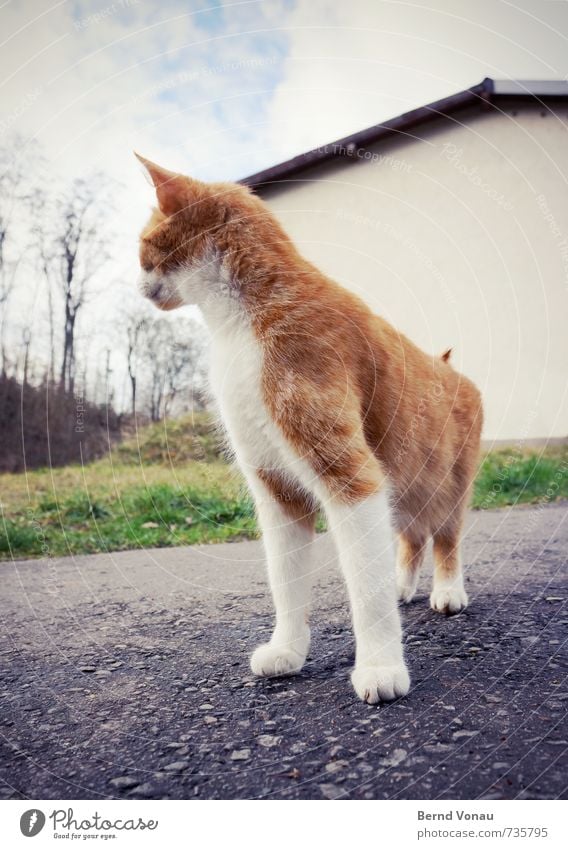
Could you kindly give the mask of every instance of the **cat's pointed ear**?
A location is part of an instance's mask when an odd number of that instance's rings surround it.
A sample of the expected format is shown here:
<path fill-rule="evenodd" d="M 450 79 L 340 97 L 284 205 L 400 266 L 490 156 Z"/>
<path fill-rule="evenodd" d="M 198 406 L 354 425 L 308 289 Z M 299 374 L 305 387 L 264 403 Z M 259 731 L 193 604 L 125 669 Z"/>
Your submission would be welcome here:
<path fill-rule="evenodd" d="M 175 215 L 188 205 L 187 190 L 187 179 L 181 175 L 166 169 L 154 163 L 135 152 L 136 156 L 146 169 L 155 187 L 159 208 L 165 216 Z"/>

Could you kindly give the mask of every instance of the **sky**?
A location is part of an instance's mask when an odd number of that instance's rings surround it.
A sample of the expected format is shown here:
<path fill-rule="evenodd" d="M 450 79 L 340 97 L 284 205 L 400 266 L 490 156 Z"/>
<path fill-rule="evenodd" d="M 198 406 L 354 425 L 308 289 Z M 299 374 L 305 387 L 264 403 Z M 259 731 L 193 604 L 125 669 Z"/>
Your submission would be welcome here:
<path fill-rule="evenodd" d="M 240 0 L 226 4 L 205 0 L 59 0 L 9 0 L 0 5 L 0 141 L 11 129 L 37 138 L 47 150 L 58 173 L 71 176 L 98 168 L 120 180 L 131 193 L 133 204 L 142 206 L 147 195 L 132 148 L 169 167 L 207 179 L 237 179 L 308 149 L 474 84 L 486 76 L 505 78 L 565 78 L 568 74 L 568 3 L 558 0 L 526 0 L 522 3 L 453 0 L 410 3 L 379 0 Z"/>
<path fill-rule="evenodd" d="M 58 0 L 0 0 L 0 145 L 7 143 L 14 132 L 39 142 L 57 179 L 69 180 L 99 170 L 118 182 L 112 219 L 120 250 L 109 274 L 133 285 L 137 275 L 137 235 L 149 212 L 154 196 L 133 149 L 169 168 L 204 179 L 238 179 L 294 155 L 479 82 L 482 78 L 568 79 L 568 3 L 563 0 L 524 0 L 518 4 L 501 0 L 428 0 L 414 3 L 385 0 L 245 0 L 218 4 L 212 0 Z"/>

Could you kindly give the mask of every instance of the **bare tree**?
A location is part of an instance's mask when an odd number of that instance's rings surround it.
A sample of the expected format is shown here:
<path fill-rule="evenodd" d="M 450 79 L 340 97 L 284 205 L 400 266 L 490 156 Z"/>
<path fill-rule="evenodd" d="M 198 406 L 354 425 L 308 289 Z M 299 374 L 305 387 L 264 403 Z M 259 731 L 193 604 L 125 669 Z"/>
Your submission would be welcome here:
<path fill-rule="evenodd" d="M 127 324 L 127 368 L 130 385 L 130 390 L 131 412 L 132 416 L 136 415 L 137 390 L 138 386 L 138 373 L 140 365 L 142 342 L 148 336 L 149 323 L 147 317 L 139 311 L 130 315 Z"/>
<path fill-rule="evenodd" d="M 51 383 L 55 383 L 56 365 L 56 302 L 57 284 L 54 276 L 57 247 L 54 243 L 53 232 L 51 224 L 55 217 L 52 198 L 43 186 L 35 191 L 33 198 L 31 210 L 32 214 L 32 224 L 31 228 L 35 257 L 39 274 L 43 280 L 43 285 L 47 300 L 47 311 L 49 355 L 48 376 Z"/>
<path fill-rule="evenodd" d="M 195 335 L 196 324 L 192 322 L 194 334 L 186 336 L 182 331 L 188 327 L 185 321 L 179 329 L 172 347 L 170 361 L 166 373 L 166 399 L 164 409 L 164 414 L 173 414 L 177 403 L 181 402 L 182 409 L 187 409 L 193 406 L 197 385 L 200 389 L 203 360 L 203 334 Z"/>
<path fill-rule="evenodd" d="M 104 326 L 85 306 L 111 282 L 98 286 L 111 252 L 106 233 L 110 225 L 108 197 L 110 184 L 99 177 L 88 182 L 77 180 L 57 197 L 54 190 L 56 184 L 39 149 L 32 141 L 19 144 L 10 139 L 0 149 L 0 469 L 16 470 L 25 465 L 55 464 L 98 457 L 111 439 L 120 437 L 120 418 L 112 408 L 116 363 L 120 364 L 120 347 L 114 344 L 115 320 L 107 298 Z M 101 404 L 90 402 L 84 390 L 87 370 L 103 363 L 104 394 Z M 79 387 L 83 396 L 81 408 L 77 399 Z"/>
<path fill-rule="evenodd" d="M 151 421 L 158 421 L 165 415 L 174 413 L 175 405 L 183 409 L 190 409 L 193 405 L 196 386 L 201 389 L 204 378 L 204 365 L 205 333 L 203 327 L 193 320 L 186 318 L 173 321 L 159 317 L 148 319 L 140 327 L 143 338 L 139 336 L 138 340 L 141 350 L 141 373 L 145 380 L 146 395 Z"/>
<path fill-rule="evenodd" d="M 76 344 L 76 326 L 78 316 L 93 294 L 93 280 L 105 266 L 110 256 L 103 204 L 108 194 L 108 185 L 100 176 L 88 181 L 76 179 L 65 196 L 59 199 L 57 206 L 58 215 L 55 223 L 53 260 L 54 272 L 63 301 L 63 348 L 60 372 L 60 384 L 66 392 L 73 393 L 75 378 Z"/>
<path fill-rule="evenodd" d="M 22 343 L 24 351 L 23 374 L 22 382 L 24 387 L 28 386 L 29 379 L 30 357 L 31 335 L 31 329 L 29 326 L 24 329 L 22 335 Z"/>
<path fill-rule="evenodd" d="M 0 151 L 0 374 L 5 376 L 7 366 L 6 343 L 7 320 L 9 305 L 15 287 L 17 270 L 21 259 L 22 248 L 17 246 L 17 241 L 13 236 L 16 225 L 18 206 L 24 195 L 24 171 L 21 160 L 17 154 L 18 148 L 18 140 L 14 139 Z"/>
<path fill-rule="evenodd" d="M 38 187 L 44 185 L 44 173 L 45 160 L 38 143 L 32 140 L 26 140 L 17 134 L 11 134 L 0 148 L 0 375 L 5 375 L 9 366 L 14 366 L 14 361 L 10 361 L 7 352 L 9 343 L 14 343 L 18 332 L 22 330 L 21 321 L 12 319 L 13 304 L 12 300 L 17 288 L 18 281 L 30 272 L 33 264 L 31 259 L 33 255 L 30 223 L 33 219 L 33 211 L 36 198 L 40 192 Z M 31 332 L 31 325 L 28 320 L 30 314 L 21 309 L 24 298 L 18 297 L 18 317 L 25 315 L 26 334 Z M 31 335 L 27 342 L 28 360 L 29 360 L 31 340 Z M 26 285 L 24 299 L 33 287 Z M 30 277 L 25 277 L 28 284 Z"/>

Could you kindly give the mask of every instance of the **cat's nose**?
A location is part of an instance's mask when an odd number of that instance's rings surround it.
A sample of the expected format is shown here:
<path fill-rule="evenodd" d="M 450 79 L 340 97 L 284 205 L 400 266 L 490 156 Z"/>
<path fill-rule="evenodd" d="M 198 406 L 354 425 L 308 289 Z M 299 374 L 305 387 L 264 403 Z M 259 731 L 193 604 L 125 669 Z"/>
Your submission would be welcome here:
<path fill-rule="evenodd" d="M 148 297 L 153 300 L 157 299 L 160 293 L 162 288 L 162 282 L 158 282 L 153 284 L 149 290 Z"/>

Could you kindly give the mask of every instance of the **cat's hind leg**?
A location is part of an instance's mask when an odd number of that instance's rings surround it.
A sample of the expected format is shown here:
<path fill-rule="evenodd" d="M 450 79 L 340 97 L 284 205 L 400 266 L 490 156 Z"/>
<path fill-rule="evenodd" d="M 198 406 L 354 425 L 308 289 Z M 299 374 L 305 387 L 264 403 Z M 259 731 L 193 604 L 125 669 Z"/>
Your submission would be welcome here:
<path fill-rule="evenodd" d="M 457 614 L 467 606 L 468 600 L 464 585 L 463 574 L 460 553 L 460 527 L 448 529 L 443 529 L 433 534 L 434 574 L 433 587 L 430 599 L 431 608 L 438 612 L 448 614 Z"/>
<path fill-rule="evenodd" d="M 402 531 L 398 538 L 396 565 L 397 590 L 399 599 L 404 603 L 408 603 L 414 598 L 424 557 L 427 541 L 425 536 L 416 537 Z"/>

